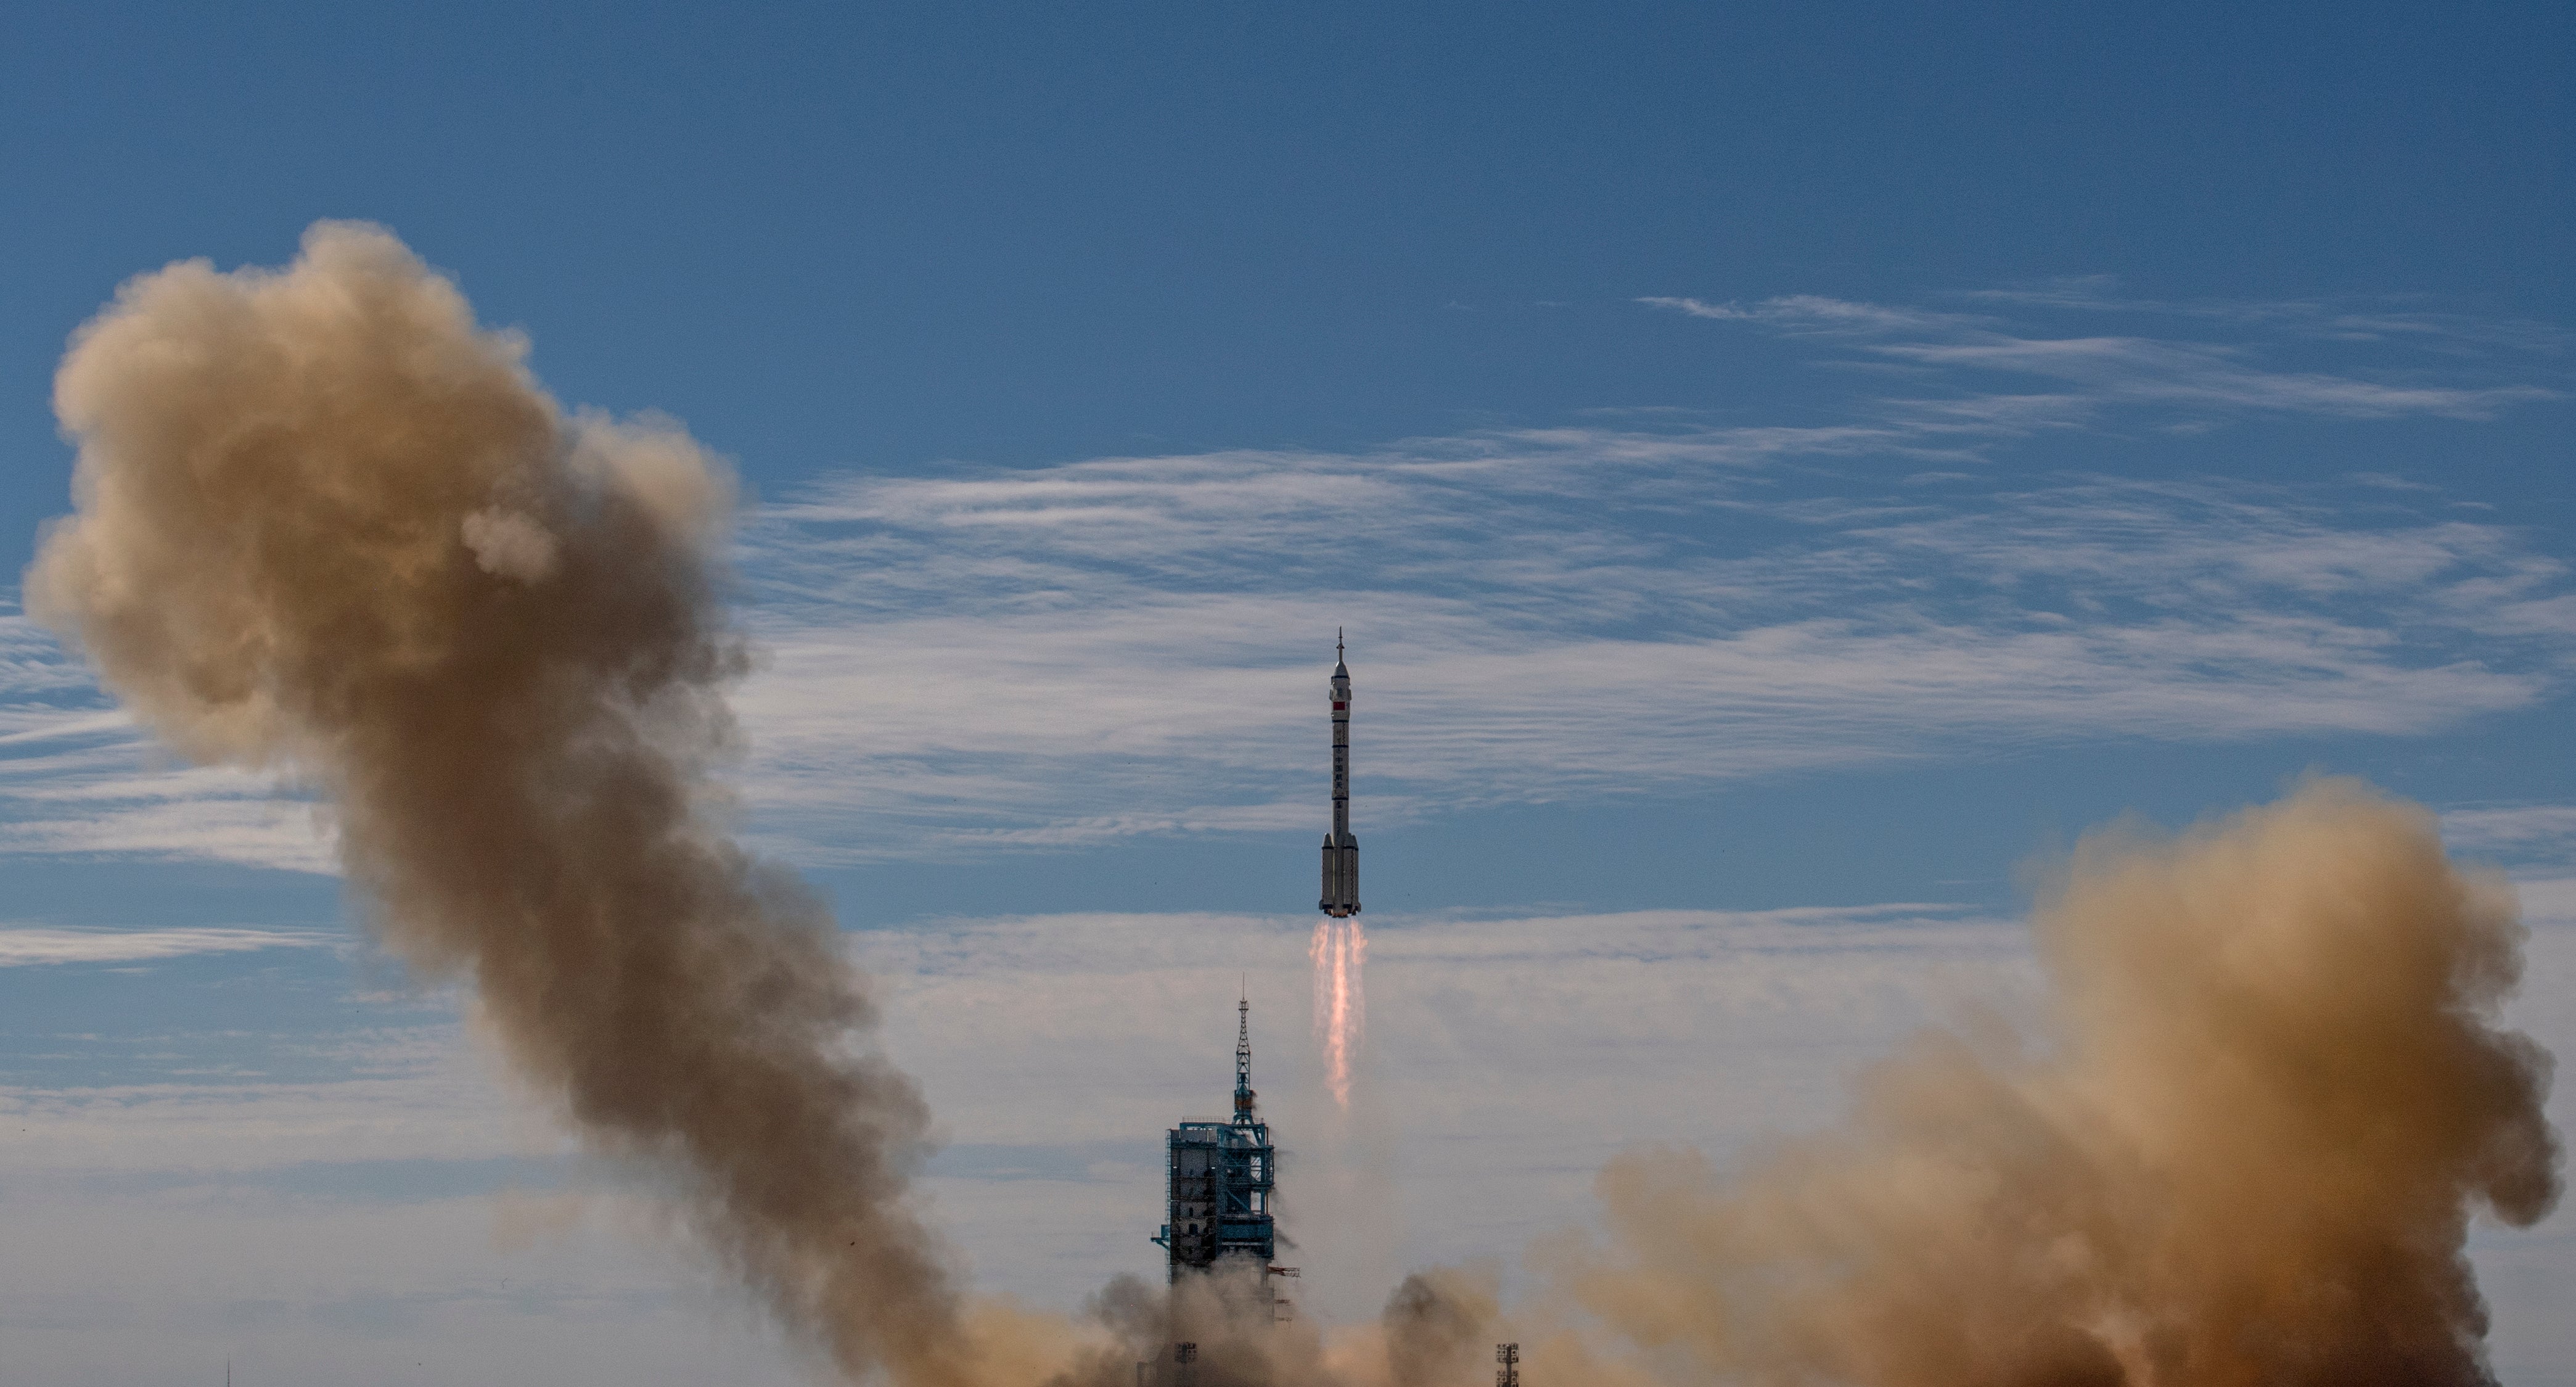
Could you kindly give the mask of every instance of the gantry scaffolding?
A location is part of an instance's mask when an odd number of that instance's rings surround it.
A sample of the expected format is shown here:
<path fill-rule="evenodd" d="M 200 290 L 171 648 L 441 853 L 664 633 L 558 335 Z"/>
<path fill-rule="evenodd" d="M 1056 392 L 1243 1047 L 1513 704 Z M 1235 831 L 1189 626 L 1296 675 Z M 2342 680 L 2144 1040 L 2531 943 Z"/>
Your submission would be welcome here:
<path fill-rule="evenodd" d="M 1286 1271 L 1273 1266 L 1277 1243 L 1270 1203 L 1276 1180 L 1276 1155 L 1267 1124 L 1260 1120 L 1251 1081 L 1247 998 L 1240 1002 L 1233 1118 L 1229 1121 L 1184 1121 L 1167 1132 L 1167 1220 L 1153 1241 L 1166 1248 L 1168 1277 L 1175 1282 L 1190 1271 L 1216 1271 L 1239 1260 L 1258 1272 L 1266 1295 L 1271 1275 Z"/>

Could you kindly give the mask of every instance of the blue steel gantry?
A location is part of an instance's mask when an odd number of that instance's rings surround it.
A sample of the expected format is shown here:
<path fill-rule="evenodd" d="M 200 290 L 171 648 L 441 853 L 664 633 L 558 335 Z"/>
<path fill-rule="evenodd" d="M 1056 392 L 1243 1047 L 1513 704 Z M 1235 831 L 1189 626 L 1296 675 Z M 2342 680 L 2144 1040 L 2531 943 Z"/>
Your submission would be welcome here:
<path fill-rule="evenodd" d="M 1167 1221 L 1152 1241 L 1166 1248 L 1169 1279 L 1176 1282 L 1189 1271 L 1213 1271 L 1240 1260 L 1262 1275 L 1260 1283 L 1267 1295 L 1270 1275 L 1294 1274 L 1272 1265 L 1277 1244 L 1270 1202 L 1276 1179 L 1276 1156 L 1267 1125 L 1258 1118 L 1251 1084 L 1247 999 L 1240 1002 L 1233 1117 L 1230 1122 L 1185 1120 L 1167 1133 Z"/>

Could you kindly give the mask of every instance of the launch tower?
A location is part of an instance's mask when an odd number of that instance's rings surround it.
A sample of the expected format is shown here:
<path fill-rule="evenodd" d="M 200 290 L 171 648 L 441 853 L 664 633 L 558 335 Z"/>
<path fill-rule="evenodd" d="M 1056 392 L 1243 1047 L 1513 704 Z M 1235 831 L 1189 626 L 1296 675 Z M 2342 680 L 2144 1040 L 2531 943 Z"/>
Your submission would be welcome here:
<path fill-rule="evenodd" d="M 1357 843 L 1349 828 L 1349 735 L 1351 680 L 1343 656 L 1344 647 L 1337 630 L 1337 662 L 1328 687 L 1332 732 L 1332 826 L 1322 845 L 1322 892 L 1318 907 L 1330 917 L 1343 918 L 1361 913 L 1357 882 Z"/>
<path fill-rule="evenodd" d="M 1267 1126 L 1257 1115 L 1255 1091 L 1251 1088 L 1247 998 L 1239 1002 L 1239 1029 L 1235 1060 L 1234 1112 L 1231 1121 L 1184 1121 L 1167 1133 L 1167 1221 L 1152 1241 L 1167 1248 L 1168 1279 L 1177 1282 L 1186 1271 L 1213 1271 L 1240 1258 L 1260 1273 L 1264 1296 L 1269 1295 L 1269 1276 L 1286 1272 L 1273 1266 L 1276 1236 L 1268 1201 L 1275 1187 L 1276 1157 Z"/>

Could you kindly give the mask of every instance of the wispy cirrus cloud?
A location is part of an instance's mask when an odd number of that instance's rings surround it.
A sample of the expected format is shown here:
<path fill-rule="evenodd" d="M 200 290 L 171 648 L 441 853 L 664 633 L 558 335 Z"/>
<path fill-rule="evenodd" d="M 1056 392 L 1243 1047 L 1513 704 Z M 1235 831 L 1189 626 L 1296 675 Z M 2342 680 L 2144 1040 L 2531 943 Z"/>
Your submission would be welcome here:
<path fill-rule="evenodd" d="M 956 479 L 841 478 L 765 513 L 749 544 L 767 666 L 744 694 L 764 802 L 860 818 L 921 847 L 1076 842 L 1123 833 L 1278 828 L 1311 818 L 1308 666 L 1335 623 L 1358 641 L 1375 815 L 1679 787 L 1756 775 L 2075 738 L 2232 739 L 2345 732 L 2411 735 L 2533 703 L 2559 684 L 2576 649 L 2576 625 L 2560 607 L 2568 575 L 2515 531 L 2392 506 L 2384 492 L 2062 477 L 1998 491 L 1990 482 L 1857 494 L 1694 453 L 1691 434 L 1582 447 L 1560 430 L 1527 454 L 1496 438 L 1364 456 L 1297 454 L 1113 460 Z"/>
<path fill-rule="evenodd" d="M 2300 489 L 2058 476 L 2004 488 L 1974 477 L 1868 489 L 1846 476 L 1745 463 L 1732 437 L 1673 432 L 1480 436 L 1355 455 L 1249 453 L 1092 461 L 1027 471 L 827 480 L 750 516 L 741 559 L 761 666 L 738 697 L 747 745 L 738 788 L 760 835 L 804 862 L 1057 849 L 1139 835 L 1283 831 L 1313 818 L 1312 675 L 1337 624 L 1357 641 L 1372 814 L 1385 821 L 1504 803 L 1666 792 L 1757 776 L 2103 738 L 2203 741 L 2350 733 L 2412 736 L 2535 704 L 2564 683 L 2576 650 L 2567 571 L 2509 526 L 2464 522 L 2430 499 L 2349 484 Z M 328 822 L 254 778 L 156 765 L 123 720 L 75 708 L 27 715 L 0 765 L 0 849 L 190 857 L 329 871 Z"/>
<path fill-rule="evenodd" d="M 1794 294 L 1743 304 L 1670 296 L 1640 297 L 1641 304 L 1698 318 L 1743 323 L 1838 345 L 1850 359 L 1903 363 L 1951 390 L 1954 405 L 1971 409 L 1994 391 L 1979 382 L 2001 375 L 2043 379 L 2057 387 L 2048 397 L 2064 410 L 2148 407 L 2187 411 L 2205 417 L 2280 415 L 2372 419 L 2419 415 L 2485 420 L 2512 406 L 2564 398 L 2564 372 L 2543 372 L 2533 363 L 2559 354 L 2562 337 L 2540 325 L 2419 311 L 2341 309 L 2313 302 L 2163 304 L 2114 297 L 2107 282 L 2080 279 L 2026 289 L 1952 295 L 1990 311 L 1971 314 Z M 2236 328 L 2240 341 L 2102 331 L 2095 320 L 2110 315 L 2150 314 Z M 2275 365 L 2279 356 L 2312 352 L 2315 343 L 2372 344 L 2397 349 L 2372 360 L 2329 368 Z M 2078 330 L 2001 317 L 2003 310 L 2082 312 L 2088 321 Z M 1936 399 L 1882 399 L 1880 408 L 1897 412 L 1939 405 Z"/>
<path fill-rule="evenodd" d="M 2568 333 L 2554 325 L 2527 319 L 2464 312 L 2438 306 L 2421 295 L 2334 299 L 2159 299 L 2126 293 L 2115 275 L 2062 277 L 2013 287 L 1954 292 L 1941 296 L 1946 301 L 1977 304 L 1994 311 L 2046 311 L 2097 317 L 2108 315 L 2241 326 L 2292 338 L 2345 343 L 2402 343 L 2420 350 L 2457 353 L 2491 349 L 2552 356 L 2564 353 Z"/>
<path fill-rule="evenodd" d="M 2126 337 L 2026 338 L 1979 332 L 1954 341 L 1877 343 L 1867 349 L 1884 357 L 1932 366 L 2045 377 L 2073 385 L 2098 401 L 2152 403 L 2224 410 L 2309 414 L 2349 418 L 2385 418 L 2416 414 L 2486 420 L 2511 405 L 2558 398 L 2559 391 L 2535 385 L 2460 387 L 2375 380 L 2347 374 L 2266 369 L 2235 347 Z"/>
<path fill-rule="evenodd" d="M 289 786 L 239 770 L 189 766 L 157 748 L 127 714 L 107 704 L 85 667 L 20 615 L 0 616 L 0 635 L 13 654 L 0 668 L 0 852 L 22 855 L 169 858 L 219 861 L 317 874 L 337 872 L 330 827 L 322 807 Z"/>
<path fill-rule="evenodd" d="M 193 956 L 329 946 L 334 941 L 323 935 L 263 929 L 206 927 L 124 930 L 64 929 L 22 925 L 0 925 L 0 967 L 59 964 L 134 964 Z"/>
<path fill-rule="evenodd" d="M 2461 807 L 2447 810 L 2441 815 L 2444 837 L 2453 850 L 2523 865 L 2576 866 L 2576 804 L 2529 804 L 2525 805 Z"/>
<path fill-rule="evenodd" d="M 1860 332 L 1913 332 L 1950 329 L 1974 325 L 1982 320 L 1968 315 L 1845 300 L 1816 295 L 1790 295 L 1770 298 L 1748 305 L 1726 302 L 1714 303 L 1691 297 L 1642 296 L 1636 302 L 1705 319 L 1762 323 L 1793 330 Z"/>
<path fill-rule="evenodd" d="M 1856 400 L 1843 418 L 1718 424 L 1685 412 L 1407 440 L 1364 451 L 1254 450 L 818 479 L 747 515 L 739 559 L 761 667 L 741 691 L 740 802 L 761 838 L 807 863 L 1057 849 L 1138 836 L 1279 831 L 1313 820 L 1313 674 L 1337 625 L 1357 642 L 1371 815 L 1382 822 L 1503 804 L 1691 791 L 1730 780 L 2107 738 L 2202 742 L 2342 734 L 2418 736 L 2542 702 L 2576 670 L 2576 583 L 2527 531 L 2374 473 L 2295 487 L 2032 469 L 2016 448 L 2121 421 L 2175 426 L 2216 412 L 2345 418 L 2400 412 L 2472 416 L 2548 390 L 2492 372 L 2428 382 L 2261 363 L 2265 345 L 2016 328 L 1991 311 L 1942 312 L 1797 296 L 1742 306 L 1659 298 L 1655 307 L 1783 332 L 1817 349 L 1902 370 L 1907 394 Z M 0 617 L 0 852 L 192 858 L 332 871 L 328 819 L 255 777 L 170 765 L 24 617 Z M 2046 389 L 1979 389 L 1997 372 L 2044 379 Z"/>

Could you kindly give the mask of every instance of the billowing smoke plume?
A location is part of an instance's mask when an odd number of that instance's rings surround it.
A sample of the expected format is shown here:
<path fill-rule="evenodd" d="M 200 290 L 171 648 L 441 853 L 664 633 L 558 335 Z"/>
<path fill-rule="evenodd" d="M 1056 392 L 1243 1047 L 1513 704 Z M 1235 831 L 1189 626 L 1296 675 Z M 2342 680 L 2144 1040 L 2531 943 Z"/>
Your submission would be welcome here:
<path fill-rule="evenodd" d="M 165 738 L 196 758 L 287 771 L 321 789 L 335 813 L 347 874 L 367 892 L 390 945 L 428 971 L 465 974 L 505 1049 L 603 1150 L 655 1162 L 685 1184 L 697 1230 L 847 1370 L 885 1365 L 916 1385 L 969 1380 L 952 1272 L 904 1199 L 928 1115 L 908 1080 L 851 1043 L 873 1016 L 824 909 L 789 876 L 748 856 L 716 824 L 707 779 L 730 734 L 720 689 L 745 662 L 716 591 L 730 496 L 725 472 L 674 426 L 565 418 L 524 368 L 521 339 L 478 330 L 462 297 L 382 230 L 322 223 L 285 272 L 221 274 L 195 261 L 137 279 L 78 338 L 57 379 L 57 413 L 79 448 L 75 516 L 51 530 L 26 581 L 30 610 L 81 645 L 114 691 Z"/>
<path fill-rule="evenodd" d="M 1186 1280 L 1167 1293 L 1122 1276 L 1094 1299 L 1094 1316 L 1111 1331 L 1113 1342 L 1089 1347 L 1047 1387 L 1133 1387 L 1141 1377 L 1152 1387 L 1485 1387 L 1494 1345 L 1487 1332 L 1499 1321 L 1492 1269 L 1440 1268 L 1407 1276 L 1389 1299 L 1378 1322 L 1325 1337 L 1304 1322 L 1276 1320 L 1264 1307 L 1258 1270 L 1241 1265 Z M 1186 1367 L 1175 1362 L 1172 1350 L 1186 1342 L 1195 1356 Z"/>
<path fill-rule="evenodd" d="M 2509 885 L 2452 868 L 2427 813 L 2332 780 L 2173 841 L 2122 828 L 2085 839 L 2044 896 L 2035 926 L 2057 1016 L 2037 1054 L 2001 1034 L 1934 1036 L 1868 1076 L 1846 1128 L 1783 1148 L 1732 1182 L 1689 1155 L 1633 1156 L 1604 1172 L 1612 1247 L 1567 1278 L 1583 1307 L 1678 1377 L 1773 1384 L 1862 1383 L 1891 1387 L 2444 1387 L 2485 1381 L 2483 1308 L 2462 1250 L 2474 1209 L 2523 1225 L 2543 1217 L 2558 1196 L 2557 1143 L 2543 1116 L 2549 1057 L 2494 1021 L 2519 972 L 2522 931 Z M 1566 1342 L 1549 1380 L 1609 1381 Z"/>
<path fill-rule="evenodd" d="M 285 272 L 221 274 L 194 262 L 136 280 L 78 339 L 58 379 L 58 412 L 80 449 L 76 515 L 50 532 L 26 582 L 30 609 L 83 646 L 110 686 L 166 739 L 199 759 L 274 769 L 316 786 L 335 812 L 345 861 L 392 946 L 426 970 L 468 976 L 494 1033 L 598 1148 L 655 1163 L 681 1183 L 698 1232 L 854 1378 L 885 1369 L 907 1387 L 1126 1387 L 1178 1337 L 1203 1344 L 1191 1387 L 1474 1387 L 1495 1334 L 1528 1338 L 1531 1383 L 1871 1384 L 1876 1387 L 2445 1387 L 2482 1381 L 2483 1310 L 2461 1250 L 2474 1211 L 2530 1223 L 2557 1198 L 2557 1145 L 2542 1116 L 2548 1058 L 2494 1019 L 2520 968 L 2510 888 L 2453 869 L 2424 813 L 2338 781 L 2171 842 L 2123 830 L 2086 840 L 2045 895 L 2037 926 L 2056 1014 L 2036 1040 L 1997 1026 L 1933 1036 L 1867 1077 L 1850 1123 L 1722 1179 L 1696 1156 L 1640 1155 L 1606 1171 L 1607 1243 L 1556 1259 L 1560 1295 L 1500 1320 L 1490 1278 L 1443 1271 L 1408 1281 L 1374 1331 L 1333 1339 L 1249 1313 L 1246 1287 L 1113 1285 L 1091 1342 L 967 1303 L 905 1194 L 928 1121 L 916 1089 L 864 1046 L 872 1010 L 816 901 L 730 840 L 708 785 L 730 735 L 720 691 L 744 663 L 719 602 L 724 475 L 677 427 L 564 417 L 526 372 L 517 338 L 478 330 L 462 297 L 380 230 L 323 224 Z"/>

